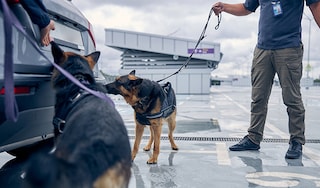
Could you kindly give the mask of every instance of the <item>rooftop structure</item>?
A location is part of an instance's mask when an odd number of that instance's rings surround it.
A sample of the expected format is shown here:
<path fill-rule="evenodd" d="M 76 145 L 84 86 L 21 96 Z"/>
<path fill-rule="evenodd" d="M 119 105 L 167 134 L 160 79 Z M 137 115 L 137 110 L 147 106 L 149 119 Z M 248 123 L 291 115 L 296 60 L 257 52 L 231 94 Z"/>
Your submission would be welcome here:
<path fill-rule="evenodd" d="M 150 79 L 156 81 L 166 77 L 177 71 L 180 67 L 184 65 L 196 46 L 197 40 L 184 39 L 180 38 L 137 32 L 115 29 L 105 29 L 105 44 L 112 48 L 122 51 L 121 60 L 121 68 L 119 72 L 121 75 L 126 74 L 135 69 L 137 76 Z M 188 66 L 183 69 L 180 73 L 165 80 L 163 82 L 170 81 L 177 94 L 205 94 L 209 93 L 210 83 L 210 75 L 212 70 L 216 69 L 222 57 L 222 53 L 220 51 L 220 44 L 218 43 L 201 42 L 190 60 Z"/>

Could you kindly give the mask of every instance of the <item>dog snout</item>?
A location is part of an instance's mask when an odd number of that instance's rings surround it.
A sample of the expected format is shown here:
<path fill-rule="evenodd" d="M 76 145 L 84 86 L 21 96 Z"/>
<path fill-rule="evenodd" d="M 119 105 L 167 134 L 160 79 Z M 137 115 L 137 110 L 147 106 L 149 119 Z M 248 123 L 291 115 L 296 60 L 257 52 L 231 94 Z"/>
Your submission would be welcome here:
<path fill-rule="evenodd" d="M 110 84 L 106 84 L 105 87 L 107 91 L 108 94 L 116 94 L 114 95 L 120 94 L 119 90 L 117 88 L 114 83 L 108 83 Z"/>

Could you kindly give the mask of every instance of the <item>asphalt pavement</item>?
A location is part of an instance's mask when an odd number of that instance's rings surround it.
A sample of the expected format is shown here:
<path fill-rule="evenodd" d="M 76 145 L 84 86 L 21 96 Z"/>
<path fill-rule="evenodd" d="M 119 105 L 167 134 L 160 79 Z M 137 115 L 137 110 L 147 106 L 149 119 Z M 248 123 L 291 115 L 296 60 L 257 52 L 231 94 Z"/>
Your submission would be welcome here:
<path fill-rule="evenodd" d="M 133 174 L 130 184 L 130 188 L 157 187 L 178 187 L 189 188 L 216 187 L 230 188 L 243 187 L 320 187 L 320 141 L 319 137 L 320 87 L 302 88 L 303 99 L 306 110 L 306 133 L 307 142 L 303 148 L 303 155 L 300 159 L 292 160 L 285 159 L 285 154 L 288 148 L 288 120 L 286 110 L 282 100 L 280 87 L 274 87 L 269 102 L 269 108 L 263 141 L 259 151 L 251 151 L 235 152 L 229 151 L 228 147 L 238 142 L 242 137 L 246 135 L 250 117 L 251 87 L 216 86 L 211 88 L 210 95 L 177 95 L 178 106 L 177 127 L 174 135 L 178 140 L 179 151 L 172 151 L 164 129 L 158 165 L 146 165 L 150 153 L 142 150 L 147 141 L 147 136 L 141 144 L 140 150 L 133 164 Z M 129 132 L 133 139 L 134 124 L 132 120 L 132 109 L 125 108 L 126 104 L 118 102 L 117 105 L 127 124 Z M 149 130 L 145 129 L 145 135 L 149 135 Z"/>
<path fill-rule="evenodd" d="M 167 135 L 167 125 L 163 125 L 163 130 L 158 164 L 149 165 L 145 164 L 151 153 L 141 150 L 147 142 L 149 131 L 146 127 L 138 155 L 133 163 L 132 172 L 129 188 L 142 188 L 171 187 L 192 188 L 215 187 L 232 188 L 241 187 L 320 187 L 320 146 L 319 129 L 320 121 L 319 117 L 320 107 L 320 87 L 302 88 L 303 101 L 306 109 L 306 133 L 307 142 L 303 148 L 303 155 L 300 159 L 292 160 L 285 160 L 285 154 L 288 148 L 288 120 L 286 110 L 281 97 L 281 88 L 274 86 L 269 102 L 269 108 L 263 140 L 260 151 L 249 151 L 235 152 L 229 151 L 228 147 L 238 142 L 242 137 L 246 135 L 250 117 L 250 87 L 215 86 L 211 88 L 211 93 L 207 95 L 177 95 L 177 127 L 174 134 L 179 150 L 175 151 L 171 150 Z M 15 181 L 20 178 L 21 163 L 15 162 L 13 157 L 5 153 L 0 153 L 0 187 L 7 185 L 14 185 Z M 134 140 L 134 130 L 133 111 L 120 96 L 111 96 L 124 120 L 128 130 L 131 146 Z M 16 165 L 7 165 L 12 163 Z"/>

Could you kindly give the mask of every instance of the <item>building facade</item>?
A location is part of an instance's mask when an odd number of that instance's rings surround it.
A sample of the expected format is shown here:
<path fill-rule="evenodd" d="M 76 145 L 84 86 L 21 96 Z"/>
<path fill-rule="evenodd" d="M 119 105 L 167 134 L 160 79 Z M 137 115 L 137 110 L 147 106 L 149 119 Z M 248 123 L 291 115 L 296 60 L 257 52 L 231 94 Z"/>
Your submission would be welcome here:
<path fill-rule="evenodd" d="M 145 33 L 114 29 L 105 29 L 105 45 L 121 51 L 121 68 L 119 71 L 119 75 L 127 74 L 133 70 L 136 70 L 136 75 L 140 77 L 156 81 L 163 79 L 175 73 L 184 65 L 188 62 L 187 66 L 183 67 L 180 72 L 166 79 L 161 82 L 171 82 L 174 89 L 177 94 L 208 94 L 210 91 L 210 76 L 212 71 L 217 68 L 222 56 L 219 43 L 201 42 L 195 50 L 194 48 L 198 42 L 196 40 L 192 40 L 158 35 Z M 192 58 L 189 57 L 194 50 Z"/>

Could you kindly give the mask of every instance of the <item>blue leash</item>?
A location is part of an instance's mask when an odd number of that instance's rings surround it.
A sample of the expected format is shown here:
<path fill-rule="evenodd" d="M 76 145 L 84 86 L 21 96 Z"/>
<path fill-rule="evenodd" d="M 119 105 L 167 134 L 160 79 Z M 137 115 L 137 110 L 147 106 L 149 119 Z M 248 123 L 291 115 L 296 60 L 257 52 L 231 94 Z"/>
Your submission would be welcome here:
<path fill-rule="evenodd" d="M 5 111 L 6 119 L 16 122 L 18 119 L 19 112 L 17 104 L 15 99 L 14 92 L 13 66 L 13 55 L 12 32 L 12 25 L 22 34 L 26 37 L 26 38 L 36 50 L 42 56 L 71 81 L 77 85 L 84 90 L 109 103 L 113 106 L 115 106 L 112 100 L 104 93 L 89 89 L 85 86 L 71 74 L 52 61 L 40 50 L 38 46 L 35 42 L 25 31 L 20 23 L 15 16 L 11 11 L 8 6 L 5 0 L 1 0 L 2 10 L 3 10 L 5 35 L 5 53 L 4 57 L 5 63 L 4 68 L 5 84 L 4 82 L 5 92 L 4 96 L 5 98 Z"/>

